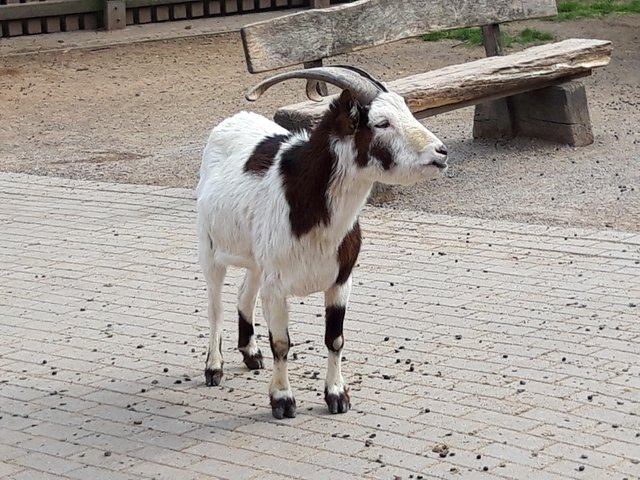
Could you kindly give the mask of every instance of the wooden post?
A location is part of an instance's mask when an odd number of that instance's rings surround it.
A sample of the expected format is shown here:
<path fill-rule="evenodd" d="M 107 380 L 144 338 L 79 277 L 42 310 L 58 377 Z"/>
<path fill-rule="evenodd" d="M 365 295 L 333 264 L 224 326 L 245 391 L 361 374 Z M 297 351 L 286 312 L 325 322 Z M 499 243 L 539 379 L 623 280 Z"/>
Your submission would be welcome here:
<path fill-rule="evenodd" d="M 486 54 L 486 56 L 501 56 L 503 53 L 502 49 L 499 24 L 491 24 L 480 27 L 482 31 L 483 37 L 483 42 Z"/>
<path fill-rule="evenodd" d="M 124 29 L 126 26 L 126 5 L 125 0 L 105 0 L 103 12 L 103 23 L 106 30 Z"/>
<path fill-rule="evenodd" d="M 504 98 L 495 101 L 479 104 L 475 108 L 473 131 L 474 138 L 488 138 L 511 137 L 516 135 L 515 126 L 512 116 L 512 110 L 509 98 Z M 483 43 L 487 57 L 503 55 L 500 34 L 500 29 L 498 24 L 482 25 Z"/>
<path fill-rule="evenodd" d="M 516 95 L 510 98 L 514 122 L 517 127 L 517 134 L 528 137 L 539 138 L 555 142 L 568 144 L 572 146 L 584 146 L 593 143 L 593 136 L 585 89 L 582 83 L 574 80 L 570 82 Z"/>
<path fill-rule="evenodd" d="M 311 0 L 310 3 L 311 8 L 325 8 L 330 6 L 330 0 Z M 323 63 L 322 58 L 317 60 L 309 61 L 303 63 L 305 69 L 310 68 L 318 67 L 322 67 Z M 327 86 L 324 82 L 320 82 L 317 86 L 318 93 L 323 96 L 328 96 L 328 90 Z"/>

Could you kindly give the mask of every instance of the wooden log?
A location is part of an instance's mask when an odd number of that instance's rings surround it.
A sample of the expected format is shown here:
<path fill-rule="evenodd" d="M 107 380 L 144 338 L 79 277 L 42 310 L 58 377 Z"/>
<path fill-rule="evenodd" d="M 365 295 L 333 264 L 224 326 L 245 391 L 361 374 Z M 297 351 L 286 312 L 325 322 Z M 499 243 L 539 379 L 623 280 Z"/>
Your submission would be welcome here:
<path fill-rule="evenodd" d="M 512 97 L 513 113 L 518 135 L 529 137 L 538 138 L 574 146 L 584 146 L 593 143 L 593 136 L 585 89 L 583 83 L 576 81 L 553 86 Z"/>
<path fill-rule="evenodd" d="M 247 63 L 250 73 L 261 72 L 354 51 L 373 46 L 399 40 L 429 32 L 443 31 L 452 28 L 474 26 L 556 15 L 556 0 L 522 0 L 516 2 L 512 0 L 470 0 L 442 1 L 406 0 L 399 2 L 384 0 L 360 0 L 355 2 L 322 9 L 312 9 L 248 25 L 241 30 Z"/>
<path fill-rule="evenodd" d="M 506 56 L 491 57 L 399 79 L 387 84 L 389 89 L 403 96 L 412 112 L 418 117 L 422 118 L 447 111 L 529 91 L 565 81 L 572 77 L 588 75 L 593 68 L 604 66 L 609 63 L 612 49 L 611 41 L 580 39 L 570 39 L 555 43 L 534 47 Z M 313 102 L 309 101 L 281 108 L 276 115 L 277 121 L 285 122 L 288 116 L 312 126 L 322 115 L 333 97 L 329 97 L 321 102 Z"/>
<path fill-rule="evenodd" d="M 495 138 L 512 137 L 516 135 L 516 131 L 512 116 L 510 104 L 510 97 L 505 97 L 490 102 L 480 103 L 475 106 L 472 134 L 474 138 Z"/>

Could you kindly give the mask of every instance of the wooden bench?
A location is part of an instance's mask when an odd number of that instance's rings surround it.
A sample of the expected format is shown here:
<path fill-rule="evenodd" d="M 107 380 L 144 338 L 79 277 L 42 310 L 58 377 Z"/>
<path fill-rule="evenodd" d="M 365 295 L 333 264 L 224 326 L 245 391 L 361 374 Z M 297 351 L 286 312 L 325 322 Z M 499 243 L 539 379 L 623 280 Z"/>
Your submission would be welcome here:
<path fill-rule="evenodd" d="M 403 95 L 415 116 L 421 118 L 476 104 L 473 131 L 474 137 L 528 136 L 580 146 L 592 143 L 593 137 L 584 86 L 574 79 L 592 74 L 592 69 L 608 64 L 613 46 L 606 40 L 572 39 L 530 48 L 508 55 L 502 55 L 499 24 L 512 21 L 551 16 L 557 13 L 555 0 L 465 0 L 447 1 L 405 0 L 401 2 L 390 0 L 360 0 L 355 2 L 327 8 L 308 10 L 249 25 L 241 30 L 249 72 L 258 73 L 302 63 L 307 67 L 321 65 L 323 60 L 333 56 L 433 32 L 462 27 L 481 26 L 487 58 L 447 67 L 387 82 L 389 89 Z M 287 128 L 308 128 L 314 125 L 327 107 L 331 96 L 321 102 L 308 101 L 284 107 L 276 112 L 275 121 Z M 428 65 L 428 45 L 425 43 L 425 61 Z M 320 5 L 326 0 L 313 0 Z"/>

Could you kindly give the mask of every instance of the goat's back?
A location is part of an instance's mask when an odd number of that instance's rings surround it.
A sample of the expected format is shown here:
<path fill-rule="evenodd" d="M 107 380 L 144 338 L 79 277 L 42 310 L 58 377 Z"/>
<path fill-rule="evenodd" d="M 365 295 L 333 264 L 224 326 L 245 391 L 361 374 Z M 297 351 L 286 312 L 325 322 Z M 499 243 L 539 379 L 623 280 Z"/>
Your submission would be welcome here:
<path fill-rule="evenodd" d="M 258 144 L 266 137 L 279 134 L 285 134 L 289 132 L 264 116 L 250 112 L 242 111 L 224 120 L 211 130 L 203 155 L 200 171 L 200 179 L 197 191 L 199 197 L 204 186 L 213 175 L 232 176 L 242 176 L 244 166 Z"/>

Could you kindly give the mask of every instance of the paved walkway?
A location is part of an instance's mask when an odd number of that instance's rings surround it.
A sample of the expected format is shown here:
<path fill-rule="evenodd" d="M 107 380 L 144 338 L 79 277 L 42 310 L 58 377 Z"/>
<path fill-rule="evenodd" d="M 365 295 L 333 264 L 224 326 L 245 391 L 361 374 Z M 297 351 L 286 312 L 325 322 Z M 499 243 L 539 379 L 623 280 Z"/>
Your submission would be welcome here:
<path fill-rule="evenodd" d="M 293 353 L 291 376 L 299 405 L 297 419 L 276 422 L 271 416 L 266 394 L 269 369 L 255 374 L 243 369 L 235 347 L 235 292 L 240 272 L 232 272 L 224 301 L 228 319 L 224 340 L 226 376 L 221 388 L 205 388 L 202 374 L 207 336 L 204 283 L 197 266 L 193 193 L 187 190 L 95 183 L 0 173 L 0 477 L 16 479 L 160 479 L 383 478 L 632 479 L 640 474 L 640 234 L 569 229 L 371 209 L 364 214 L 365 249 L 355 275 L 353 299 L 346 324 L 346 376 L 352 388 L 353 410 L 346 415 L 329 416 L 322 400 L 325 354 L 322 339 L 321 297 L 291 301 Z M 263 352 L 268 353 L 265 322 L 258 320 Z"/>

